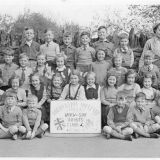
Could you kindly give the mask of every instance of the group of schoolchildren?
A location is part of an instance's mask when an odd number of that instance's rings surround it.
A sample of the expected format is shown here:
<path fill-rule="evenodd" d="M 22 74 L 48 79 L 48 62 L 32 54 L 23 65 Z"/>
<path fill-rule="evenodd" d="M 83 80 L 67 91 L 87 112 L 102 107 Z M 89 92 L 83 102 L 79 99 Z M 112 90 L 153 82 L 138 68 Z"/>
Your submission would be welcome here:
<path fill-rule="evenodd" d="M 42 138 L 49 126 L 50 114 L 50 102 L 56 100 L 97 100 L 101 101 L 102 133 L 108 140 L 111 137 L 132 141 L 132 137 L 137 138 L 141 136 L 149 138 L 158 138 L 160 133 L 160 94 L 159 87 L 160 73 L 158 67 L 152 64 L 154 57 L 152 51 L 147 51 L 144 55 L 144 65 L 136 71 L 132 69 L 134 62 L 134 55 L 132 50 L 128 45 L 128 35 L 124 33 L 119 35 L 120 43 L 119 48 L 114 48 L 114 45 L 106 39 L 107 29 L 103 26 L 98 27 L 98 34 L 99 40 L 94 43 L 90 47 L 90 34 L 85 31 L 80 34 L 81 44 L 79 48 L 72 47 L 72 34 L 66 31 L 63 36 L 63 45 L 59 47 L 57 43 L 53 42 L 54 34 L 52 30 L 48 29 L 44 31 L 45 39 L 45 44 L 40 45 L 33 40 L 35 31 L 31 28 L 26 28 L 24 32 L 25 40 L 21 45 L 19 49 L 19 64 L 13 64 L 14 52 L 9 48 L 4 49 L 4 57 L 5 63 L 0 65 L 0 84 L 1 88 L 0 93 L 0 138 L 11 138 L 15 140 L 18 138 L 27 139 L 31 139 L 35 137 Z"/>

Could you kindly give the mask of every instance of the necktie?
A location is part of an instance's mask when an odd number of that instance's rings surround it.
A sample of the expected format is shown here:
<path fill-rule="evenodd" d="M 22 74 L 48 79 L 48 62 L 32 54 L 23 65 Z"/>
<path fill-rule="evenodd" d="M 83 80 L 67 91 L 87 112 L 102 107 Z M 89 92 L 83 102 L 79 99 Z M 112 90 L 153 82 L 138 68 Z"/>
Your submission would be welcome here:
<path fill-rule="evenodd" d="M 148 71 L 151 71 L 151 67 L 149 65 L 148 67 Z"/>
<path fill-rule="evenodd" d="M 22 73 L 21 78 L 23 84 L 25 80 L 25 69 L 22 69 Z"/>

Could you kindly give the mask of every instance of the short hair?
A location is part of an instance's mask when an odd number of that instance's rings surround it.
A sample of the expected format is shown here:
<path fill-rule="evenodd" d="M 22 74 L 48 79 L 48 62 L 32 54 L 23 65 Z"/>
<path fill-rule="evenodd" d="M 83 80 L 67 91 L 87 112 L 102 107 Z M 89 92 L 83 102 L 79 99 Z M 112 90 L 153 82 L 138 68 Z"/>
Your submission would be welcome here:
<path fill-rule="evenodd" d="M 102 29 L 105 29 L 107 32 L 107 28 L 104 26 L 99 26 L 98 29 L 98 31 Z"/>
<path fill-rule="evenodd" d="M 62 53 L 61 53 L 57 55 L 56 56 L 54 62 L 55 60 L 55 64 L 56 62 L 59 58 L 63 58 L 64 59 L 64 63 L 65 65 L 67 61 L 67 57 Z"/>
<path fill-rule="evenodd" d="M 56 77 L 60 77 L 62 82 L 63 82 L 63 78 L 61 74 L 59 73 L 55 73 L 52 77 L 52 83 L 53 81 Z"/>
<path fill-rule="evenodd" d="M 23 84 L 20 77 L 18 75 L 14 74 L 15 75 L 12 75 L 8 82 L 8 84 L 11 88 L 12 86 L 12 82 L 14 79 L 18 79 L 19 81 L 19 86 L 21 86 Z"/>
<path fill-rule="evenodd" d="M 81 37 L 85 35 L 87 35 L 90 39 L 90 33 L 86 31 L 83 31 L 80 36 Z"/>
<path fill-rule="evenodd" d="M 33 27 L 26 27 L 25 26 L 24 31 L 32 30 L 34 33 L 34 31 Z"/>
<path fill-rule="evenodd" d="M 98 49 L 95 54 L 96 61 L 97 59 L 98 61 L 97 55 L 99 51 L 103 51 L 105 53 L 105 57 L 104 60 L 106 58 L 106 54 L 105 50 L 101 49 Z"/>
<path fill-rule="evenodd" d="M 10 56 L 14 56 L 14 50 L 9 47 L 6 47 L 3 51 L 2 49 L 2 53 L 5 55 L 3 56 L 7 55 Z"/>
<path fill-rule="evenodd" d="M 19 59 L 26 58 L 29 60 L 29 58 L 26 53 L 22 53 L 19 55 Z"/>
<path fill-rule="evenodd" d="M 120 97 L 126 98 L 127 96 L 125 92 L 123 91 L 118 91 L 116 97 L 117 98 L 122 98 Z"/>
<path fill-rule="evenodd" d="M 160 25 L 160 23 L 158 23 L 154 25 L 153 28 L 153 32 L 156 33 L 157 29 Z"/>
<path fill-rule="evenodd" d="M 79 77 L 79 79 L 81 75 L 79 70 L 75 69 L 74 68 L 71 72 L 70 78 L 72 75 L 75 75 Z"/>
<path fill-rule="evenodd" d="M 7 91 L 5 95 L 5 99 L 8 97 L 14 97 L 17 101 L 17 94 L 12 91 Z"/>
<path fill-rule="evenodd" d="M 34 95 L 29 95 L 27 98 L 27 102 L 34 100 L 36 100 L 38 103 L 38 97 Z"/>
<path fill-rule="evenodd" d="M 53 34 L 54 34 L 53 30 L 49 28 L 48 28 L 44 30 L 44 33 L 48 33 L 46 32 L 51 31 L 52 33 Z"/>
<path fill-rule="evenodd" d="M 145 93 L 141 92 L 140 92 L 136 94 L 135 99 L 136 101 L 139 97 L 140 98 L 146 99 L 146 97 Z"/>
<path fill-rule="evenodd" d="M 130 36 L 126 33 L 122 33 L 118 36 L 120 40 L 123 39 L 128 39 L 129 37 Z"/>
<path fill-rule="evenodd" d="M 144 52 L 144 59 L 150 57 L 154 59 L 154 53 L 150 50 L 148 50 Z"/>
<path fill-rule="evenodd" d="M 88 79 L 88 76 L 92 75 L 92 77 L 93 75 L 95 79 L 96 77 L 96 73 L 95 72 L 89 71 L 86 76 Z"/>
<path fill-rule="evenodd" d="M 72 36 L 71 32 L 67 32 L 69 31 L 65 32 L 64 31 L 63 37 L 72 37 Z"/>
<path fill-rule="evenodd" d="M 39 52 L 36 57 L 37 58 L 40 56 L 44 56 L 45 58 L 46 59 L 47 59 L 47 55 L 43 53 Z"/>
<path fill-rule="evenodd" d="M 129 75 L 135 74 L 136 77 L 136 71 L 132 69 L 128 69 L 127 73 L 125 75 L 125 83 L 127 83 L 127 79 Z"/>

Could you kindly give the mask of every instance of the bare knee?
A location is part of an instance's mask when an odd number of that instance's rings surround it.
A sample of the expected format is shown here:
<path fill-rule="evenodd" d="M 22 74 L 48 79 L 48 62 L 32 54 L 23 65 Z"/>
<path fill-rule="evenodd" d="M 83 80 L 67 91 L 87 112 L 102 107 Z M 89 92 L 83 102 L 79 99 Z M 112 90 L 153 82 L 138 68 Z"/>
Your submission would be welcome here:
<path fill-rule="evenodd" d="M 20 126 L 19 128 L 19 132 L 24 133 L 26 133 L 26 128 L 24 126 Z"/>
<path fill-rule="evenodd" d="M 131 123 L 130 126 L 133 130 L 137 129 L 138 128 L 136 124 L 135 123 Z"/>
<path fill-rule="evenodd" d="M 46 131 L 48 128 L 48 124 L 45 123 L 41 125 L 40 128 L 44 131 Z"/>
<path fill-rule="evenodd" d="M 12 134 L 14 134 L 18 132 L 18 127 L 16 126 L 13 126 L 9 127 L 9 132 Z"/>
<path fill-rule="evenodd" d="M 104 126 L 103 129 L 104 132 L 110 134 L 111 134 L 112 130 L 113 129 L 109 126 Z"/>

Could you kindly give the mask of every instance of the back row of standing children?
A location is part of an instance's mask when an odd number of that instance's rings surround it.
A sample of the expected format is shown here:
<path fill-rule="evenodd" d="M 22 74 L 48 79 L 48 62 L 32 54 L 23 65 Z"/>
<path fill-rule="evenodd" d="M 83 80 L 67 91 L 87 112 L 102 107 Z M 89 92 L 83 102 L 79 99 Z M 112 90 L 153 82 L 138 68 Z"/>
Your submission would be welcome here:
<path fill-rule="evenodd" d="M 107 116 L 110 111 L 117 103 L 118 92 L 123 91 L 121 99 L 127 99 L 122 107 L 126 105 L 131 106 L 135 106 L 135 101 L 136 95 L 140 92 L 144 93 L 145 97 L 141 96 L 146 100 L 149 109 L 156 105 L 155 101 L 159 95 L 158 86 L 159 88 L 159 68 L 152 64 L 153 58 L 151 51 L 146 51 L 144 58 L 144 66 L 138 70 L 138 75 L 132 68 L 134 61 L 134 53 L 128 45 L 128 37 L 125 33 L 120 35 L 120 46 L 115 49 L 113 44 L 106 39 L 106 28 L 102 25 L 98 30 L 99 40 L 94 43 L 92 47 L 89 45 L 90 41 L 90 35 L 88 32 L 84 32 L 80 35 L 81 41 L 81 47 L 77 48 L 71 45 L 72 37 L 70 33 L 66 32 L 63 36 L 64 45 L 60 46 L 53 42 L 54 33 L 49 29 L 45 31 L 45 37 L 46 43 L 40 46 L 39 44 L 33 41 L 34 35 L 33 29 L 29 28 L 25 29 L 25 35 L 26 41 L 19 47 L 19 66 L 13 63 L 14 54 L 10 49 L 6 49 L 4 57 L 6 63 L 1 65 L 1 99 L 1 105 L 5 105 L 6 100 L 8 93 L 16 93 L 17 97 L 17 106 L 23 110 L 28 104 L 26 97 L 30 97 L 30 95 L 35 95 L 37 98 L 36 108 L 42 111 L 41 120 L 42 124 L 45 124 L 45 129 L 47 128 L 45 122 L 49 122 L 49 103 L 53 100 L 62 100 L 64 99 L 77 100 L 96 99 L 101 100 L 102 106 L 102 127 L 108 125 Z M 35 130 L 33 134 L 28 131 L 25 137 L 35 137 Z M 119 133 L 123 135 L 118 137 L 124 137 L 123 133 Z M 107 130 L 107 134 L 112 133 Z M 151 137 L 156 137 L 155 135 L 151 135 Z M 25 123 L 23 124 L 30 129 Z M 2 90 L 6 91 L 4 94 Z"/>

